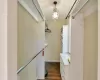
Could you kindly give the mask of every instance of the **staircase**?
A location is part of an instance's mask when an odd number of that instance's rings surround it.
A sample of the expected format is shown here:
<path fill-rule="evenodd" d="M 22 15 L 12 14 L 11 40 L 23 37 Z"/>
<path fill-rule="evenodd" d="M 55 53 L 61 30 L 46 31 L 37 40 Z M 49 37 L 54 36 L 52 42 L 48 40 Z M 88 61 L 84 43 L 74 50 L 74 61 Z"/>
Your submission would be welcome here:
<path fill-rule="evenodd" d="M 60 69 L 60 63 L 56 62 L 58 63 L 53 62 L 52 64 L 52 62 L 48 62 L 47 64 L 46 62 L 46 68 L 48 72 L 48 76 L 44 79 L 47 80 L 61 80 Z"/>

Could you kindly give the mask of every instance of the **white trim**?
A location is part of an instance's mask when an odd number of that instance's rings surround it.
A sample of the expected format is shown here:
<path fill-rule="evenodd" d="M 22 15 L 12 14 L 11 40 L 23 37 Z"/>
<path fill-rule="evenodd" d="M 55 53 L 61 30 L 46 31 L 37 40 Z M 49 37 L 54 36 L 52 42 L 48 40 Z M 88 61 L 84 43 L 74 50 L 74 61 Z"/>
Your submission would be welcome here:
<path fill-rule="evenodd" d="M 60 60 L 47 60 L 44 62 L 60 62 Z"/>
<path fill-rule="evenodd" d="M 97 9 L 97 4 L 93 5 L 91 5 L 84 13 L 84 17 L 86 17 L 90 15 L 91 13 L 95 12 L 98 8 Z"/>
<path fill-rule="evenodd" d="M 35 14 L 34 14 L 27 4 L 22 0 L 18 0 L 18 1 L 29 13 L 37 22 L 39 21 Z"/>

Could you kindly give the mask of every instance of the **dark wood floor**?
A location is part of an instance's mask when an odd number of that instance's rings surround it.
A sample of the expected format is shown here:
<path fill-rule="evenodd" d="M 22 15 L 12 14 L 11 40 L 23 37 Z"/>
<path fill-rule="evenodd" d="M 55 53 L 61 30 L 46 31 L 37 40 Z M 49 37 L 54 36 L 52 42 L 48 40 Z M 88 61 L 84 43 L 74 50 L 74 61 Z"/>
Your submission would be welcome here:
<path fill-rule="evenodd" d="M 54 63 L 48 62 L 50 63 L 46 63 L 46 68 L 48 72 L 48 76 L 44 79 L 47 80 L 61 80 L 60 71 L 60 63 Z"/>

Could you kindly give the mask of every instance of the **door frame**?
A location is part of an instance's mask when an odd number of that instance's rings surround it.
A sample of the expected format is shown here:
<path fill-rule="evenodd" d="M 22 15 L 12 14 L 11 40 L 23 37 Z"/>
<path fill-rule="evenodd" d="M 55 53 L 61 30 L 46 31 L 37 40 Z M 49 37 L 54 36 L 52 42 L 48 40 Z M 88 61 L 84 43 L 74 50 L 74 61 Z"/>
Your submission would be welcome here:
<path fill-rule="evenodd" d="M 17 80 L 17 0 L 0 0 L 0 66 L 1 64 L 0 69 L 0 80 Z"/>

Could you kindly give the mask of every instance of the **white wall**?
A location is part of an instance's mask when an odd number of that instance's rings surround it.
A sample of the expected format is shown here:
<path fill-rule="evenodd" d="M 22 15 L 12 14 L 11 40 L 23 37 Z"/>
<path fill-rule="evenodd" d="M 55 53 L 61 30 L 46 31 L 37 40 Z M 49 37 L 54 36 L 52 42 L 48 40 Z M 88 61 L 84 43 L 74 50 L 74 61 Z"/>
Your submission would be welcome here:
<path fill-rule="evenodd" d="M 10 1 L 6 0 L 1 0 L 0 3 L 0 80 L 17 80 L 17 73 L 16 75 L 17 67 L 17 0 L 8 0 Z"/>
<path fill-rule="evenodd" d="M 8 7 L 7 5 L 8 11 L 8 16 L 7 14 L 8 20 L 7 18 L 8 22 L 7 26 L 8 25 L 7 31 L 8 29 L 7 36 L 8 34 L 7 40 L 8 38 L 8 45 L 7 43 L 8 50 L 7 48 L 8 52 L 8 60 L 7 58 L 8 64 L 8 80 L 16 80 L 17 76 L 16 74 L 17 68 L 17 0 L 9 0 L 8 3 Z"/>
<path fill-rule="evenodd" d="M 87 16 L 85 16 L 84 21 L 84 80 L 97 80 L 97 62 L 98 56 L 97 58 L 98 54 L 98 15 L 97 10 L 91 13 Z"/>
<path fill-rule="evenodd" d="M 60 55 L 62 47 L 61 46 L 61 29 L 64 24 L 65 24 L 65 20 L 56 20 L 58 21 L 51 20 L 53 21 L 48 21 L 48 25 L 49 29 L 53 32 L 49 33 L 46 33 L 46 41 L 48 44 L 48 46 L 45 51 L 45 60 L 48 61 L 53 62 L 51 61 L 58 62 L 60 59 Z"/>
<path fill-rule="evenodd" d="M 71 58 L 71 62 L 69 66 L 69 76 L 70 80 L 83 80 L 83 49 L 84 43 L 83 45 L 84 37 L 84 23 L 83 14 L 79 14 L 74 18 L 76 19 L 72 19 L 71 22 L 71 54 L 70 52 Z"/>
<path fill-rule="evenodd" d="M 82 22 L 84 23 L 81 23 L 81 20 L 79 15 L 80 13 L 76 16 L 74 20 L 75 20 L 73 24 L 73 19 L 72 22 L 72 30 L 71 37 L 72 35 L 71 39 L 72 37 L 71 41 L 72 39 L 71 46 L 71 57 L 70 72 L 71 70 L 70 74 L 70 78 L 72 78 L 69 80 L 97 80 L 97 65 L 98 53 L 97 55 L 98 51 L 98 26 L 97 28 L 98 24 L 98 18 L 97 5 L 95 5 L 97 4 L 93 5 L 91 9 L 89 7 L 88 9 L 83 11 L 85 13 L 81 13 L 83 14 Z M 82 41 L 81 43 L 83 44 L 80 44 L 80 41 Z M 76 30 L 75 32 L 74 34 L 74 30 Z M 79 27 L 80 25 L 80 29 Z M 83 31 L 82 29 L 83 27 Z M 83 32 L 83 36 L 82 34 Z M 79 46 L 80 45 L 80 48 Z"/>
<path fill-rule="evenodd" d="M 100 80 L 100 0 L 98 0 L 98 72 L 97 76 L 98 76 L 97 80 Z"/>
<path fill-rule="evenodd" d="M 31 58 L 37 54 L 38 52 L 44 48 L 45 34 L 45 30 L 44 32 L 45 27 L 45 23 L 44 21 L 40 22 L 37 23 L 31 15 L 19 4 L 18 5 L 18 69 L 28 62 Z M 36 65 L 37 67 L 36 63 L 36 59 L 34 59 L 19 75 L 21 80 L 36 80 L 37 76 L 36 72 L 38 71 L 35 69 L 37 69 Z M 40 60 L 40 64 L 43 59 L 41 60 L 42 59 L 38 59 Z M 44 72 L 42 75 L 44 76 Z M 42 55 L 41 56 L 42 58 Z"/>
<path fill-rule="evenodd" d="M 0 73 L 1 77 L 0 75 L 0 80 L 8 80 L 7 77 L 7 11 L 6 13 L 7 9 L 7 6 L 6 8 L 7 4 L 6 5 L 7 1 L 8 0 L 2 0 L 4 1 L 0 1 L 0 65 L 1 63 L 0 69 Z M 5 14 L 5 15 L 4 16 L 4 14 Z M 5 67 L 4 68 L 4 66 L 5 66 Z"/>
<path fill-rule="evenodd" d="M 80 14 L 79 14 L 74 18 L 76 19 L 72 19 L 71 36 L 71 57 L 70 72 L 70 80 L 74 80 L 72 79 L 77 80 L 97 80 L 97 61 L 98 57 L 97 59 L 98 43 L 98 39 L 97 41 L 98 37 L 97 39 L 98 33 L 97 35 L 98 31 L 96 30 L 98 30 L 97 26 L 98 22 L 97 20 L 98 16 L 97 11 L 93 11 L 95 12 L 89 13 L 87 16 L 85 12 L 85 17 L 80 16 Z"/>

